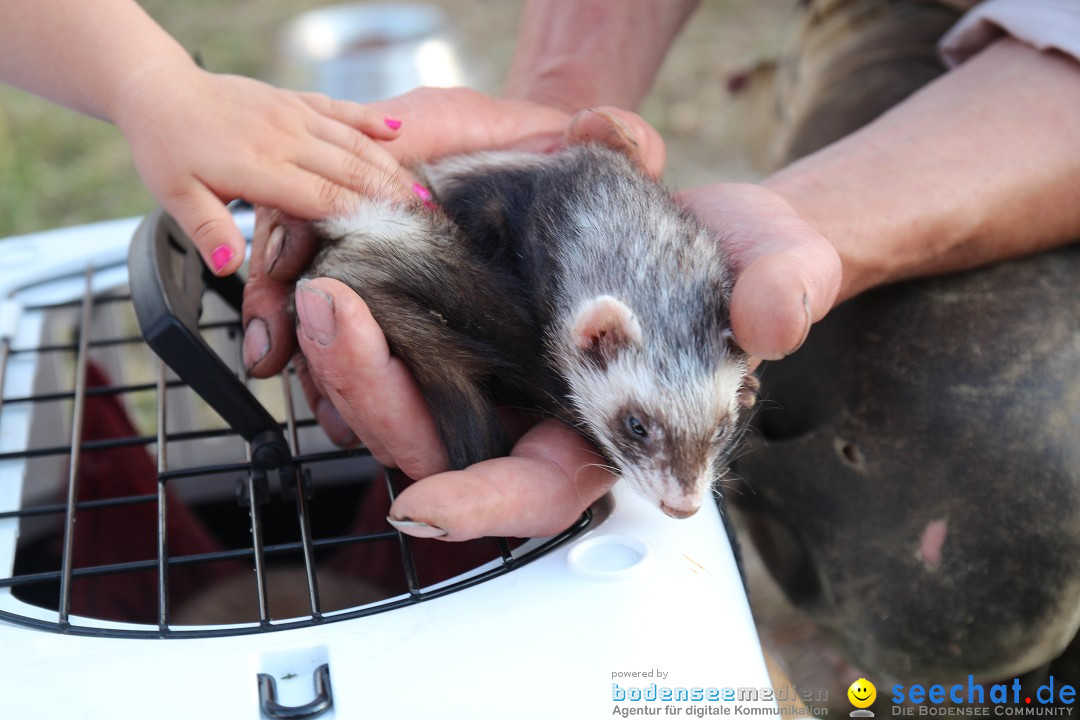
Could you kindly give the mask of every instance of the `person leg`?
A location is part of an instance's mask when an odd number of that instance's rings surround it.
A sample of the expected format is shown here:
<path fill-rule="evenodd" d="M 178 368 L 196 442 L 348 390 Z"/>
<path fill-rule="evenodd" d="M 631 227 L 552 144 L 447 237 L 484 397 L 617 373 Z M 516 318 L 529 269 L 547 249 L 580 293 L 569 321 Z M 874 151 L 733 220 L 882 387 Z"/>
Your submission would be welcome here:
<path fill-rule="evenodd" d="M 913 281 L 875 290 L 845 303 L 815 327 L 801 351 L 763 369 L 761 406 L 751 446 L 735 467 L 743 488 L 727 495 L 743 512 L 760 553 L 789 598 L 840 643 L 852 661 L 863 669 L 914 682 L 1009 678 L 1045 664 L 1064 650 L 1080 624 L 1080 295 L 1075 289 L 1080 272 L 1080 245 L 954 276 Z M 878 0 L 827 0 L 810 3 L 799 39 L 800 53 L 777 66 L 775 156 L 784 163 L 856 130 L 943 71 L 933 45 L 959 16 L 939 3 Z"/>

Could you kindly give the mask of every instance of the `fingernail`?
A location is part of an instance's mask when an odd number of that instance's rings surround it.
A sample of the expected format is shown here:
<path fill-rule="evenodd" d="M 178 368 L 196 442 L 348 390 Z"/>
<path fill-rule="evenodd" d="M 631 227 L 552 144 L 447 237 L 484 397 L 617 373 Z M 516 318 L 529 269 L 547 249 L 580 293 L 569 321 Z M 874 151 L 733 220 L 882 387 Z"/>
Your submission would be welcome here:
<path fill-rule="evenodd" d="M 280 255 L 283 246 L 285 242 L 286 230 L 283 225 L 277 225 L 272 230 L 269 235 L 265 251 L 266 267 L 266 272 L 270 272 Z"/>
<path fill-rule="evenodd" d="M 787 354 L 789 355 L 797 351 L 806 341 L 812 325 L 812 319 L 808 294 L 804 293 L 802 299 L 804 314 L 804 327 L 800 338 Z"/>
<path fill-rule="evenodd" d="M 267 323 L 258 317 L 250 321 L 245 329 L 243 343 L 243 360 L 245 367 L 249 370 L 266 356 L 270 348 L 270 343 Z"/>
<path fill-rule="evenodd" d="M 412 187 L 413 192 L 424 202 L 426 206 L 432 197 L 430 191 L 419 183 L 414 183 Z"/>
<path fill-rule="evenodd" d="M 301 327 L 306 337 L 322 345 L 329 345 L 334 339 L 336 335 L 336 322 L 334 312 L 333 299 L 326 293 L 309 285 L 307 280 L 302 280 L 297 283 L 296 294 L 296 308 Z"/>
<path fill-rule="evenodd" d="M 232 248 L 226 245 L 220 245 L 212 251 L 211 256 L 215 274 L 220 273 L 225 266 L 233 259 L 234 255 Z"/>
<path fill-rule="evenodd" d="M 398 531 L 411 536 L 421 538 L 436 538 L 448 535 L 448 531 L 421 521 L 417 521 L 404 519 L 399 520 L 387 515 L 387 521 Z"/>
<path fill-rule="evenodd" d="M 384 119 L 384 124 L 389 128 L 393 130 L 397 130 L 401 127 L 402 123 L 400 120 L 388 117 Z"/>
<path fill-rule="evenodd" d="M 327 398 L 323 397 L 316 402 L 315 413 L 320 425 L 332 442 L 341 447 L 350 447 L 358 443 L 359 439 L 353 431 L 344 420 L 336 408 Z"/>
<path fill-rule="evenodd" d="M 610 122 L 620 137 L 634 147 L 638 146 L 638 142 L 630 128 L 622 119 L 606 111 L 595 108 L 588 108 L 586 112 L 603 118 Z"/>

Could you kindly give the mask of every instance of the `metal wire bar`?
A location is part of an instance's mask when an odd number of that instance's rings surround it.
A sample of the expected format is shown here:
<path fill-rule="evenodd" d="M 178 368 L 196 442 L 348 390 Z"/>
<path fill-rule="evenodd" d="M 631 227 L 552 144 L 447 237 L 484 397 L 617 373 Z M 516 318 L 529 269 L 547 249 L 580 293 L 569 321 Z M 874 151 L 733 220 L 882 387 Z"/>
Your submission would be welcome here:
<path fill-rule="evenodd" d="M 261 515 L 259 508 L 262 496 L 267 486 L 266 471 L 251 464 L 253 456 L 251 442 L 244 441 L 245 457 L 249 467 L 246 485 L 251 528 L 252 544 L 257 587 L 257 594 L 260 624 L 265 625 L 269 623 L 268 597 Z M 242 358 L 242 347 L 238 344 L 236 348 L 236 356 L 239 361 L 238 374 L 246 386 L 249 379 Z"/>
<path fill-rule="evenodd" d="M 71 300 L 62 302 L 50 303 L 30 304 L 23 308 L 28 311 L 42 311 L 66 308 L 79 308 L 82 300 Z M 100 305 L 122 302 L 130 302 L 132 298 L 129 293 L 123 293 L 121 294 L 103 294 L 95 300 L 95 304 Z M 82 275 L 82 271 L 68 275 L 57 275 L 54 280 L 66 277 L 74 279 Z"/>
<path fill-rule="evenodd" d="M 156 435 L 151 436 L 147 435 L 89 441 L 79 445 L 82 451 L 95 451 L 154 444 L 157 440 Z M 56 455 L 64 455 L 70 452 L 71 446 L 52 446 L 47 447 L 0 453 L 0 460 L 29 458 Z M 240 435 L 229 427 L 215 430 L 203 430 L 179 432 L 167 437 L 171 442 L 178 442 Z M 307 426 L 316 424 L 314 420 L 299 421 L 300 426 Z"/>
<path fill-rule="evenodd" d="M 15 348 L 11 351 L 13 355 L 18 354 L 36 353 L 40 354 L 58 352 L 76 352 L 78 348 L 77 343 L 56 343 L 58 344 L 36 346 L 32 348 Z M 88 346 L 93 349 L 123 345 L 143 345 L 144 341 L 143 336 L 123 336 L 115 338 L 96 339 Z M 200 330 L 204 331 L 220 329 L 236 330 L 240 328 L 239 320 L 228 320 L 203 323 L 199 325 Z"/>
<path fill-rule="evenodd" d="M 167 434 L 166 430 L 167 416 L 167 387 L 165 362 L 158 360 L 157 392 L 157 472 L 158 476 L 157 491 L 158 526 L 157 532 L 158 576 L 158 627 L 164 632 L 168 627 L 168 557 L 167 534 L 167 483 L 160 477 L 168 470 L 167 453 Z"/>
<path fill-rule="evenodd" d="M 157 381 L 153 382 L 121 385 L 98 386 L 87 388 L 86 393 L 87 397 L 104 397 L 153 391 L 157 389 Z M 74 391 L 57 391 L 54 392 L 12 397 L 7 399 L 8 404 L 28 403 L 35 404 L 46 402 L 69 400 L 73 399 Z M 181 380 L 172 380 L 167 382 L 166 387 L 170 389 L 186 387 Z"/>
<path fill-rule="evenodd" d="M 5 382 L 7 363 L 10 351 L 10 340 L 6 335 L 0 338 L 0 412 L 2 412 L 5 402 L 3 391 Z"/>
<path fill-rule="evenodd" d="M 123 506 L 141 504 L 154 501 L 158 497 L 154 494 L 139 495 L 82 501 L 76 503 L 75 507 L 77 511 L 88 509 Z M 54 503 L 43 505 L 11 511 L 0 512 L 0 519 L 16 518 L 59 514 L 65 512 L 68 506 L 66 503 Z"/>
<path fill-rule="evenodd" d="M 254 555 L 254 548 L 239 548 L 205 553 L 168 557 L 167 564 L 172 567 L 205 564 L 216 562 L 251 559 Z M 73 579 L 152 570 L 158 567 L 157 558 L 148 560 L 130 561 L 74 569 L 72 575 Z M 393 540 L 396 536 L 394 529 L 360 535 L 349 535 L 313 540 L 313 548 L 321 550 L 327 550 L 346 546 Z M 0 588 L 53 582 L 63 578 L 60 570 L 26 573 L 9 578 L 0 578 Z M 303 549 L 302 543 L 297 541 L 263 546 L 263 554 L 270 557 L 295 553 Z"/>
<path fill-rule="evenodd" d="M 411 596 L 417 599 L 421 598 L 420 587 L 417 575 L 414 560 L 407 536 L 399 531 L 395 530 L 397 536 L 408 588 Z M 384 474 L 387 485 L 391 506 L 395 500 L 397 494 L 394 485 L 393 476 L 396 471 L 384 467 Z"/>
<path fill-rule="evenodd" d="M 85 272 L 85 287 L 79 327 L 79 347 L 76 359 L 75 394 L 72 419 L 70 459 L 66 514 L 64 526 L 59 608 L 59 624 L 67 627 L 71 598 L 72 561 L 74 548 L 74 528 L 78 490 L 78 479 L 87 374 L 89 335 L 93 301 L 92 288 L 94 269 L 90 264 Z"/>
<path fill-rule="evenodd" d="M 496 538 L 496 539 L 496 541 L 500 554 L 504 563 L 513 566 L 516 561 L 508 540 L 503 537 Z"/>
<path fill-rule="evenodd" d="M 291 471 L 295 479 L 296 505 L 301 538 L 311 614 L 314 618 L 322 618 L 319 595 L 307 500 L 306 486 L 307 478 L 302 466 L 294 462 Z M 280 374 L 286 417 L 287 438 L 291 455 L 295 458 L 299 451 L 299 440 L 293 400 L 288 374 Z"/>
<path fill-rule="evenodd" d="M 247 463 L 233 463 L 229 464 L 209 465 L 182 469 L 170 470 L 163 474 L 161 478 L 169 480 L 180 478 L 196 477 L 233 472 L 246 472 L 251 466 Z M 327 451 L 294 458 L 294 462 L 299 466 L 321 462 L 325 462 L 356 457 L 366 457 L 371 453 L 362 447 L 357 449 Z"/>
<path fill-rule="evenodd" d="M 480 584 L 509 571 L 507 566 L 501 565 L 462 580 L 400 599 L 374 603 L 332 615 L 332 621 L 345 621 L 403 608 L 421 601 L 433 599 Z M 0 619 L 29 627 L 53 631 L 62 630 L 68 634 L 99 637 L 124 637 L 146 639 L 163 637 L 160 629 L 144 630 L 109 628 L 88 625 L 84 626 L 72 625 L 62 628 L 51 621 L 0 611 Z M 272 631 L 279 631 L 311 625 L 311 620 L 307 618 L 298 618 L 292 621 L 284 621 L 243 628 L 233 626 L 209 629 L 200 627 L 188 630 L 171 628 L 165 633 L 165 637 L 176 638 L 198 638 L 221 637 Z M 591 524 L 590 516 L 586 513 L 574 526 L 538 546 L 519 559 L 518 566 L 523 566 L 543 556 L 548 552 L 582 531 Z M 396 534 L 389 531 L 381 535 L 390 536 Z M 5 582 L 0 580 L 0 588 Z"/>
<path fill-rule="evenodd" d="M 79 445 L 78 449 L 85 452 L 108 450 L 137 446 L 144 446 L 153 444 L 157 440 L 156 436 L 134 436 L 126 438 L 113 438 L 86 442 Z M 73 446 L 51 446 L 42 448 L 35 448 L 19 451 L 0 453 L 0 460 L 15 459 L 25 459 L 56 455 L 67 455 L 73 450 Z M 169 439 L 177 442 L 182 441 L 204 439 L 238 435 L 233 429 L 227 429 L 194 431 L 178 433 Z"/>

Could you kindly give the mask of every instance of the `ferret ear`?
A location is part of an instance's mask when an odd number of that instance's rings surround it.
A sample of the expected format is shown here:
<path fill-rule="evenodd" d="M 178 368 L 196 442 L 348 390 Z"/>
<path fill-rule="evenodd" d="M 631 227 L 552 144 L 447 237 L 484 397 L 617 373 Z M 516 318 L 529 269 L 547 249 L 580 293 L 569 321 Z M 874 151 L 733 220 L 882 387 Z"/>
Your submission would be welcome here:
<path fill-rule="evenodd" d="M 632 345 L 642 345 L 642 332 L 639 322 L 631 308 L 621 301 L 611 295 L 601 295 L 585 301 L 579 308 L 571 325 L 572 340 L 577 347 L 589 353 L 595 353 L 603 357 L 611 357 L 623 349 Z"/>

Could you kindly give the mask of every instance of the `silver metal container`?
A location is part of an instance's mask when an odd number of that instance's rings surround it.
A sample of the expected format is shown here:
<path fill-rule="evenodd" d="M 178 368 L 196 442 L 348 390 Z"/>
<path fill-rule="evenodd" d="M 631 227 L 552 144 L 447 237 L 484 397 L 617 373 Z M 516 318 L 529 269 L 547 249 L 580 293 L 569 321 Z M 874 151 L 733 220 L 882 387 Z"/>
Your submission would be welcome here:
<path fill-rule="evenodd" d="M 285 28 L 280 43 L 279 84 L 296 89 L 317 91 L 338 98 L 362 102 L 370 102 L 398 95 L 420 86 L 448 87 L 466 84 L 454 31 L 448 17 L 441 9 L 429 5 L 388 3 L 349 3 L 331 6 L 301 14 Z"/>

